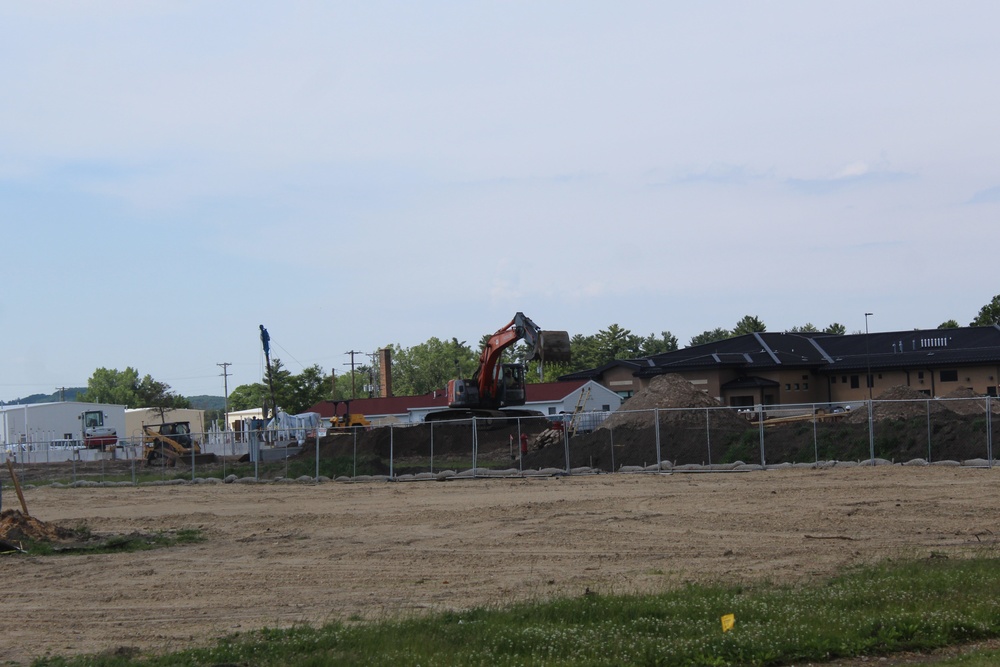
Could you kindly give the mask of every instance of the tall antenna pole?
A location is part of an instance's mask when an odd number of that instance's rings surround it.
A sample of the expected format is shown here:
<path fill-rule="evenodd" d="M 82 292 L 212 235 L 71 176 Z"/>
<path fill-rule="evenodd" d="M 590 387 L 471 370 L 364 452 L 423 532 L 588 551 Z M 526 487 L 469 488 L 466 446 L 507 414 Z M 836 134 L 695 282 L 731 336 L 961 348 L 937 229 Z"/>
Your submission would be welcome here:
<path fill-rule="evenodd" d="M 228 416 L 228 366 L 233 365 L 229 362 L 217 363 L 223 370 L 222 375 L 224 378 L 224 395 L 225 399 L 224 410 L 224 421 L 223 430 L 227 431 L 229 427 Z"/>
<path fill-rule="evenodd" d="M 260 336 L 265 356 L 266 368 L 266 375 L 269 387 L 271 400 L 271 411 L 273 416 L 277 418 L 277 408 L 275 394 L 273 384 L 273 376 L 271 368 L 269 352 L 270 352 L 270 336 L 263 324 L 259 325 L 260 332 Z M 265 407 L 263 418 L 265 422 L 268 420 L 268 415 Z"/>

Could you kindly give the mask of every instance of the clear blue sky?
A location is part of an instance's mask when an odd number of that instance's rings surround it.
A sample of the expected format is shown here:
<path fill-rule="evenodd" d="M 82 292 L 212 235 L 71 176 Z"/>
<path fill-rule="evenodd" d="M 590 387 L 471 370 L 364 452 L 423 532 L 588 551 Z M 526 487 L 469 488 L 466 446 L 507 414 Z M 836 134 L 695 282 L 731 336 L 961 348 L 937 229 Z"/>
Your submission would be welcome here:
<path fill-rule="evenodd" d="M 873 331 L 931 328 L 951 318 L 965 326 L 1000 289 L 997 274 L 1000 202 L 999 4 L 993 1 L 549 2 L 44 1 L 0 4 L 0 212 L 4 229 L 0 298 L 0 400 L 85 385 L 94 369 L 135 367 L 186 395 L 223 393 L 220 362 L 231 362 L 229 387 L 258 381 L 263 371 L 257 324 L 268 326 L 275 354 L 295 373 L 312 364 L 346 373 L 349 349 L 368 353 L 393 342 L 408 348 L 434 337 L 476 342 L 522 310 L 543 327 L 590 335 L 614 323 L 643 335 L 669 330 L 685 345 L 693 335 L 755 315 L 772 331 L 840 322 L 850 331 L 864 330 L 866 311 Z"/>

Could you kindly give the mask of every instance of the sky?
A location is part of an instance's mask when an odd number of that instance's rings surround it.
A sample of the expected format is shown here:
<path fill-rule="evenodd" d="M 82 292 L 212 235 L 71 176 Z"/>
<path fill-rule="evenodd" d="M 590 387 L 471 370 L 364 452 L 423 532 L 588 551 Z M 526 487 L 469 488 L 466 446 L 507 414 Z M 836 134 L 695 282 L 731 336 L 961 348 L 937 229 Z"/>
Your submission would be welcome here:
<path fill-rule="evenodd" d="M 684 346 L 697 334 L 755 315 L 772 331 L 838 322 L 850 332 L 933 328 L 951 318 L 966 326 L 996 294 L 1000 207 L 999 4 L 989 0 L 646 2 L 632 1 L 309 2 L 0 0 L 0 218 L 4 235 L 0 261 L 0 401 L 84 385 L 96 369 L 138 369 L 183 395 L 217 394 L 262 379 L 261 323 L 270 333 L 272 352 L 293 374 L 317 363 L 325 372 L 349 373 L 350 353 L 456 338 L 473 346 L 522 311 L 543 328 L 590 336 L 614 323 L 642 336 L 669 331 Z"/>

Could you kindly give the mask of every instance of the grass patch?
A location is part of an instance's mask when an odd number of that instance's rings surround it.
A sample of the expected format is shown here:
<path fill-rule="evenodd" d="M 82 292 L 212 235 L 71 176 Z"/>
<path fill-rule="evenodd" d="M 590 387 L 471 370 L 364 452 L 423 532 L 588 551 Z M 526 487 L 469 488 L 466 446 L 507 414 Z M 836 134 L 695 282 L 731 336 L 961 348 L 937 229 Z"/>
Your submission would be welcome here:
<path fill-rule="evenodd" d="M 173 532 L 160 532 L 149 534 L 135 533 L 102 537 L 93 535 L 87 526 L 74 528 L 74 539 L 63 541 L 34 540 L 26 539 L 21 546 L 28 555 L 43 556 L 61 554 L 96 554 L 130 552 L 136 552 L 202 542 L 206 539 L 199 529 L 183 529 Z"/>
<path fill-rule="evenodd" d="M 640 596 L 583 595 L 577 598 L 367 623 L 335 623 L 318 628 L 268 629 L 224 638 L 213 647 L 147 657 L 108 655 L 45 658 L 34 663 L 38 667 L 116 667 L 120 665 L 205 665 L 236 664 L 302 667 L 325 665 L 550 665 L 767 666 L 859 656 L 877 656 L 905 650 L 928 650 L 1000 636 L 1000 560 L 989 558 L 964 560 L 930 559 L 917 562 L 891 563 L 857 570 L 825 582 L 804 586 L 719 586 L 691 585 L 658 595 Z M 737 620 L 733 630 L 723 634 L 719 617 L 732 613 Z M 971 666 L 990 662 L 954 662 Z M 997 654 L 984 651 L 985 660 Z"/>

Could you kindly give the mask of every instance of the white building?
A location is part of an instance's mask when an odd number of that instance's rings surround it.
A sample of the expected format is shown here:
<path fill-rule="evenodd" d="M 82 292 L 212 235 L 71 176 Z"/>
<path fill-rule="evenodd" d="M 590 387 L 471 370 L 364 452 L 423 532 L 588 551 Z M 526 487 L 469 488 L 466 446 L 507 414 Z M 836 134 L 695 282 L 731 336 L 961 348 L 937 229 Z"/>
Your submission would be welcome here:
<path fill-rule="evenodd" d="M 104 425 L 113 427 L 120 436 L 126 432 L 125 406 L 119 405 L 72 402 L 53 402 L 5 406 L 0 407 L 0 445 L 15 445 L 37 443 L 63 442 L 68 440 L 83 441 L 83 424 L 82 415 L 86 412 L 100 411 L 103 417 Z"/>

